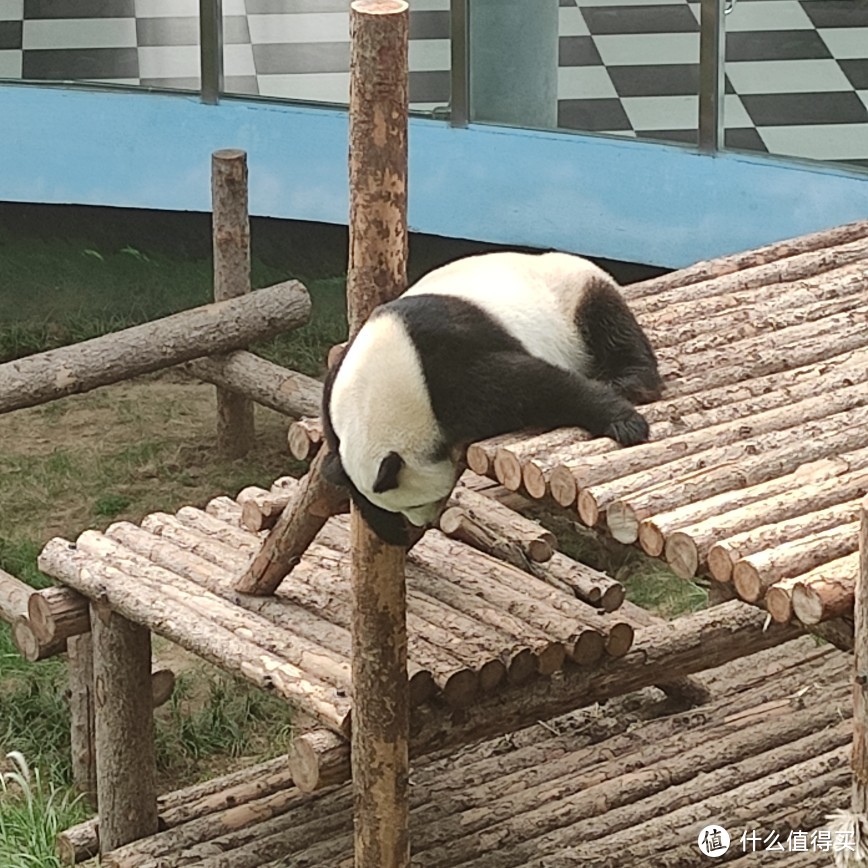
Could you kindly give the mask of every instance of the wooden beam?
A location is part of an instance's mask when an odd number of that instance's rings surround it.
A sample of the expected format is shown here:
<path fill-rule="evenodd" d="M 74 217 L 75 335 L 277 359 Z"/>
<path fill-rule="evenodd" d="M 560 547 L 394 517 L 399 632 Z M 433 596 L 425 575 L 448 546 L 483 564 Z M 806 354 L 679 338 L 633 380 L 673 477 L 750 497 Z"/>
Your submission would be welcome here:
<path fill-rule="evenodd" d="M 36 405 L 174 365 L 201 356 L 231 351 L 304 324 L 310 315 L 310 299 L 304 287 L 296 281 L 287 281 L 244 296 L 191 309 L 121 331 L 29 356 L 0 365 L 0 413 Z"/>
<path fill-rule="evenodd" d="M 213 269 L 215 303 L 250 293 L 250 232 L 248 214 L 248 177 L 246 152 L 238 149 L 224 149 L 213 152 L 211 163 Z M 217 387 L 217 443 L 220 453 L 229 458 L 241 457 L 247 453 L 255 436 L 253 406 L 249 398 L 230 390 Z"/>
<path fill-rule="evenodd" d="M 859 544 L 860 559 L 856 585 L 854 612 L 855 621 L 854 638 L 854 667 L 855 673 L 853 689 L 854 714 L 852 762 L 853 777 L 851 795 L 851 813 L 858 815 L 863 822 L 868 815 L 868 496 L 861 504 Z"/>
<path fill-rule="evenodd" d="M 129 842 L 154 834 L 158 829 L 153 709 L 151 687 L 151 650 L 149 630 L 98 604 L 93 604 L 91 610 L 93 645 L 93 661 L 96 767 L 98 791 L 101 853 L 106 853 Z"/>
<path fill-rule="evenodd" d="M 352 770 L 354 786 L 356 868 L 403 868 L 410 865 L 408 789 L 409 771 L 405 550 L 381 542 L 354 507 L 351 512 L 353 619 L 353 676 Z M 358 332 L 375 307 L 405 290 L 408 246 L 406 215 L 407 199 L 407 146 L 409 5 L 403 0 L 354 0 L 351 5 L 349 272 L 347 290 L 350 338 Z"/>

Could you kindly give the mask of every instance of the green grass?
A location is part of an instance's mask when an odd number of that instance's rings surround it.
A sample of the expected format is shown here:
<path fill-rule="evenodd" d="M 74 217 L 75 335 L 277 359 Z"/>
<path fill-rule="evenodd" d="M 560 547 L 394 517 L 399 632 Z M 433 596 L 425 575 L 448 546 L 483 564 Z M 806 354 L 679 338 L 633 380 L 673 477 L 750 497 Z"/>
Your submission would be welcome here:
<path fill-rule="evenodd" d="M 44 780 L 38 768 L 31 768 L 22 753 L 12 752 L 6 755 L 9 769 L 0 775 L 0 863 L 5 868 L 59 868 L 61 862 L 57 859 L 55 838 L 58 832 L 86 818 L 89 812 L 84 804 L 67 789 Z"/>

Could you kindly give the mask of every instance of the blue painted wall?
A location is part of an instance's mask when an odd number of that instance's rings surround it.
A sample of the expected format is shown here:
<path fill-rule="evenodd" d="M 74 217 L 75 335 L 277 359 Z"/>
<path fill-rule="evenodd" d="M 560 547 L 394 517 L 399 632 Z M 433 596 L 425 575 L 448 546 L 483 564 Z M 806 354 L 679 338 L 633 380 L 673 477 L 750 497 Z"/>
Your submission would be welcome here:
<path fill-rule="evenodd" d="M 413 118 L 410 133 L 410 221 L 413 231 L 499 243 L 561 248 L 591 255 L 673 267 L 868 216 L 868 174 L 730 153 L 711 156 L 676 147 L 611 138 L 477 126 L 456 130 L 441 122 Z M 197 97 L 7 85 L 0 87 L 0 200 L 209 211 L 210 152 L 221 147 L 241 147 L 249 152 L 252 214 L 336 223 L 347 222 L 347 120 L 344 111 L 252 101 L 225 100 L 218 106 L 204 106 Z"/>

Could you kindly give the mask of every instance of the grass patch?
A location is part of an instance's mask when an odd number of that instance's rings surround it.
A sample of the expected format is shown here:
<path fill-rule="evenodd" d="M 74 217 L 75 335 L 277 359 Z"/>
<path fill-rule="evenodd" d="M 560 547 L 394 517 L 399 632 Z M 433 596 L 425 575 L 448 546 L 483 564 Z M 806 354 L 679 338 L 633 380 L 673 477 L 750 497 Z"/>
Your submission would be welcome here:
<path fill-rule="evenodd" d="M 56 854 L 56 835 L 64 829 L 86 818 L 89 813 L 84 804 L 67 790 L 43 780 L 38 769 L 31 769 L 22 754 L 15 752 L 6 755 L 11 769 L 0 774 L 0 864 L 7 868 L 59 868 L 60 862 Z"/>

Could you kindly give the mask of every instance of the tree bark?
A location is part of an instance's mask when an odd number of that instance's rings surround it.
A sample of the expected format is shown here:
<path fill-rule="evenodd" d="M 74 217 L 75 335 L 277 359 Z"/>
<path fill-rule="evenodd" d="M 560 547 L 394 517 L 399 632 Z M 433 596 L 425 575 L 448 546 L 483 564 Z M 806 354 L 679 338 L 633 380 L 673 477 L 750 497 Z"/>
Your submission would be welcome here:
<path fill-rule="evenodd" d="M 34 592 L 28 601 L 27 614 L 34 634 L 40 642 L 47 645 L 54 642 L 65 641 L 70 637 L 91 631 L 90 615 L 86 598 L 69 588 L 62 586 L 56 586 Z"/>
<path fill-rule="evenodd" d="M 310 460 L 322 446 L 323 438 L 323 432 L 321 420 L 317 417 L 301 418 L 291 424 L 288 431 L 288 444 L 290 452 L 296 460 L 303 461 Z"/>
<path fill-rule="evenodd" d="M 252 801 L 292 787 L 293 783 L 286 765 L 285 757 L 278 757 L 259 764 L 204 781 L 157 797 L 160 828 L 164 829 L 173 827 L 225 809 Z M 71 865 L 97 856 L 99 848 L 97 819 L 93 817 L 58 834 L 58 852 L 62 863 Z"/>
<path fill-rule="evenodd" d="M 304 287 L 296 281 L 288 281 L 241 297 L 188 310 L 119 332 L 29 356 L 0 365 L 0 413 L 35 405 L 180 363 L 196 357 L 229 351 L 302 325 L 310 314 L 310 300 Z"/>
<path fill-rule="evenodd" d="M 283 580 L 295 566 L 330 516 L 346 509 L 347 493 L 325 481 L 319 469 L 326 452 L 322 450 L 316 457 L 292 501 L 283 512 L 245 573 L 239 578 L 236 588 L 239 592 L 260 595 L 272 594 Z"/>
<path fill-rule="evenodd" d="M 800 575 L 831 561 L 849 554 L 858 549 L 859 522 L 853 522 L 786 542 L 774 548 L 766 549 L 740 559 L 733 568 L 732 581 L 739 597 L 748 602 L 755 602 L 763 597 L 765 589 L 781 578 Z"/>
<path fill-rule="evenodd" d="M 248 214 L 247 167 L 246 152 L 235 149 L 213 151 L 211 165 L 213 269 L 215 303 L 250 293 L 250 232 Z M 255 436 L 253 402 L 244 395 L 218 386 L 216 391 L 217 403 L 217 444 L 219 452 L 229 458 L 237 458 L 247 454 Z"/>
<path fill-rule="evenodd" d="M 96 766 L 95 727 L 95 708 L 93 646 L 92 636 L 89 631 L 83 635 L 70 637 L 68 641 L 68 657 L 67 666 L 70 716 L 72 774 L 74 787 L 94 810 L 98 810 L 98 792 Z"/>
<path fill-rule="evenodd" d="M 859 569 L 859 552 L 854 553 L 828 562 L 800 576 L 792 591 L 792 604 L 794 613 L 802 623 L 810 625 L 851 613 L 853 608 L 856 577 Z"/>
<path fill-rule="evenodd" d="M 639 528 L 639 540 L 644 552 L 656 557 L 662 554 L 667 536 L 680 527 L 691 526 L 723 514 L 774 498 L 789 499 L 798 503 L 802 498 L 802 492 L 853 473 L 861 473 L 868 469 L 868 447 L 847 453 L 847 446 L 859 438 L 840 441 L 834 435 L 827 439 L 820 435 L 821 445 L 815 450 L 810 440 L 802 449 L 808 463 L 798 464 L 794 456 L 781 465 L 775 457 L 777 450 L 765 454 L 773 471 L 779 468 L 780 472 L 763 481 L 749 482 L 750 476 L 746 476 L 745 485 L 740 488 L 729 489 L 698 501 L 690 501 L 641 521 Z M 749 472 L 757 463 L 757 459 L 748 458 L 744 463 Z M 829 457 L 810 460 L 818 452 Z M 836 440 L 841 448 L 835 451 Z"/>
<path fill-rule="evenodd" d="M 709 550 L 708 563 L 712 576 L 719 582 L 731 582 L 734 565 L 739 560 L 755 553 L 801 539 L 806 536 L 858 520 L 859 512 L 859 500 L 853 500 L 813 512 L 803 514 L 780 522 L 768 524 L 739 533 L 717 543 Z"/>
<path fill-rule="evenodd" d="M 198 378 L 244 396 L 262 405 L 288 416 L 297 417 L 316 415 L 320 410 L 322 385 L 319 381 L 300 373 L 282 367 L 245 350 L 240 350 L 227 354 L 200 358 L 186 363 L 185 369 Z"/>
<path fill-rule="evenodd" d="M 151 684 L 151 650 L 149 630 L 102 605 L 92 604 L 92 624 L 96 771 L 99 808 L 100 844 L 103 854 L 134 840 L 154 834 L 158 829 L 154 729 Z"/>
<path fill-rule="evenodd" d="M 837 247 L 853 242 L 868 236 L 868 219 L 773 243 L 759 248 L 696 263 L 688 267 L 624 287 L 623 292 L 629 301 L 651 295 L 655 295 L 672 288 L 687 286 L 738 272 L 747 280 L 754 279 L 759 281 L 757 285 L 779 282 L 781 271 L 794 264 L 793 260 L 804 255 L 805 274 L 816 273 L 818 261 L 834 264 L 837 260 Z M 770 266 L 762 270 L 758 276 L 754 273 L 764 266 Z"/>
<path fill-rule="evenodd" d="M 203 620 L 200 612 L 167 597 L 165 589 L 141 577 L 133 581 L 121 570 L 76 551 L 65 540 L 53 539 L 44 548 L 39 560 L 42 569 L 90 598 L 103 601 L 119 614 L 149 628 L 225 670 L 241 676 L 259 687 L 270 689 L 317 717 L 323 724 L 343 733 L 348 725 L 349 699 L 332 686 L 312 677 L 291 664 L 231 630 Z"/>
<path fill-rule="evenodd" d="M 868 704 L 866 700 L 868 689 L 868 496 L 860 506 L 859 563 L 855 583 L 854 616 L 854 658 L 853 663 L 854 679 L 852 688 L 854 725 L 851 759 L 852 776 L 850 810 L 863 822 L 868 813 Z"/>
<path fill-rule="evenodd" d="M 10 623 L 28 615 L 28 601 L 34 590 L 31 586 L 13 576 L 0 568 L 0 620 Z"/>
<path fill-rule="evenodd" d="M 686 527 L 682 526 L 668 536 L 664 552 L 667 561 L 675 573 L 685 579 L 695 575 L 712 544 L 719 539 L 725 539 L 737 533 L 779 521 L 787 520 L 798 514 L 804 514 L 808 511 L 829 506 L 861 496 L 868 481 L 868 470 L 859 470 L 818 483 L 804 486 L 797 499 L 788 493 L 726 512 Z"/>

